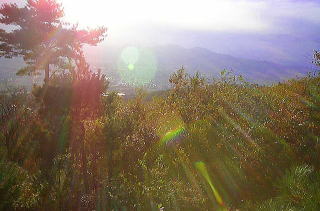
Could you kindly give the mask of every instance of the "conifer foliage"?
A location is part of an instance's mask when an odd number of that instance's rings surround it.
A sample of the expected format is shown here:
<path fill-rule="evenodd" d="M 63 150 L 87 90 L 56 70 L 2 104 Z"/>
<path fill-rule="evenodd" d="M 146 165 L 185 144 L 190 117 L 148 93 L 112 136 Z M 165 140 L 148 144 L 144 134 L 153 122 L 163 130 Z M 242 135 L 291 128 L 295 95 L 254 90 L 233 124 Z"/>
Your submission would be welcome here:
<path fill-rule="evenodd" d="M 27 65 L 26 67 L 19 70 L 18 74 L 34 74 L 40 70 L 44 70 L 45 79 L 45 83 L 48 83 L 50 79 L 50 72 L 55 72 L 59 70 L 70 70 L 77 59 L 82 56 L 82 47 L 84 44 L 95 45 L 103 40 L 107 29 L 103 27 L 91 30 L 82 30 L 78 29 L 77 25 L 71 25 L 63 21 L 64 13 L 62 5 L 53 0 L 28 0 L 26 6 L 20 7 L 16 4 L 2 4 L 0 10 L 0 23 L 7 25 L 7 30 L 0 29 L 0 55 L 9 58 L 18 56 L 22 56 Z"/>

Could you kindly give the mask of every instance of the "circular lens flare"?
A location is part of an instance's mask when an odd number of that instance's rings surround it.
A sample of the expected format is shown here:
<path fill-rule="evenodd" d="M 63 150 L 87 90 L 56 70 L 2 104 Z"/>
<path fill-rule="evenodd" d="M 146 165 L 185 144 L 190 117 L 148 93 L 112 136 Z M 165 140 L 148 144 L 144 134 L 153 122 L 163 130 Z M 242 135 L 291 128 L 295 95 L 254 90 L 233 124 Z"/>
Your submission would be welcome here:
<path fill-rule="evenodd" d="M 140 53 L 138 48 L 134 47 L 133 47 L 129 46 L 131 47 L 127 47 L 122 51 L 121 55 L 121 59 L 124 60 L 122 61 L 128 64 L 135 64 L 139 59 Z"/>
<path fill-rule="evenodd" d="M 155 56 L 152 51 L 146 48 L 138 48 L 130 46 L 123 49 L 117 64 L 118 72 L 120 76 L 122 81 L 130 85 L 135 86 L 141 86 L 149 84 L 154 78 L 157 70 L 157 61 Z"/>
<path fill-rule="evenodd" d="M 134 64 L 129 64 L 128 66 L 128 70 L 134 70 Z"/>

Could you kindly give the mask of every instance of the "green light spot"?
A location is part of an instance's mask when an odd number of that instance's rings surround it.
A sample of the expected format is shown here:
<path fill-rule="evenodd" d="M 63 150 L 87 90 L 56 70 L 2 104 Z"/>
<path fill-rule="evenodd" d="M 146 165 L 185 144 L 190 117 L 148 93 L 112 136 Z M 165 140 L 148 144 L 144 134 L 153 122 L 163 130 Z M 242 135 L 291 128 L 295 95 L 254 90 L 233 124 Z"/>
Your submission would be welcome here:
<path fill-rule="evenodd" d="M 167 132 L 163 138 L 161 140 L 161 144 L 167 144 L 167 143 L 181 135 L 185 130 L 185 129 L 186 128 L 182 127 L 180 128 L 179 128 L 175 130 Z"/>
<path fill-rule="evenodd" d="M 126 47 L 122 52 L 118 60 L 117 65 L 117 69 L 122 81 L 134 86 L 141 86 L 145 85 L 149 83 L 154 79 L 157 68 L 157 63 L 156 58 L 152 51 L 146 48 Z"/>
<path fill-rule="evenodd" d="M 217 190 L 214 186 L 211 180 L 205 164 L 204 162 L 200 161 L 194 164 L 196 168 L 202 175 L 208 183 L 211 188 L 216 199 L 218 203 L 222 206 L 224 206 L 223 203 L 223 201 Z"/>
<path fill-rule="evenodd" d="M 130 63 L 128 66 L 128 70 L 134 70 L 134 64 Z"/>

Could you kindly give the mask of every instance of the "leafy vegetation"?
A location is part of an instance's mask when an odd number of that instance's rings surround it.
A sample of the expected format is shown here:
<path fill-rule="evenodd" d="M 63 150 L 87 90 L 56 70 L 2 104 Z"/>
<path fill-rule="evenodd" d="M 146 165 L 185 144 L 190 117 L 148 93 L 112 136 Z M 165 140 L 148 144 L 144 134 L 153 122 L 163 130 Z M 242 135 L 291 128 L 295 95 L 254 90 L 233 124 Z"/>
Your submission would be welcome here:
<path fill-rule="evenodd" d="M 114 93 L 106 94 L 107 83 L 100 76 L 81 66 L 76 77 L 67 74 L 61 75 L 55 79 L 49 87 L 35 87 L 32 95 L 19 90 L 11 90 L 1 95 L 1 184 L 1 209 L 44 209 L 48 207 L 57 210 L 95 209 L 100 210 L 149 210 L 163 208 L 170 210 L 319 210 L 319 197 L 320 109 L 319 92 L 320 78 L 317 74 L 267 87 L 251 84 L 225 71 L 221 73 L 221 77 L 210 81 L 198 74 L 189 77 L 182 68 L 170 77 L 172 88 L 165 93 L 151 99 L 143 92 L 139 91 L 136 97 L 126 100 Z"/>

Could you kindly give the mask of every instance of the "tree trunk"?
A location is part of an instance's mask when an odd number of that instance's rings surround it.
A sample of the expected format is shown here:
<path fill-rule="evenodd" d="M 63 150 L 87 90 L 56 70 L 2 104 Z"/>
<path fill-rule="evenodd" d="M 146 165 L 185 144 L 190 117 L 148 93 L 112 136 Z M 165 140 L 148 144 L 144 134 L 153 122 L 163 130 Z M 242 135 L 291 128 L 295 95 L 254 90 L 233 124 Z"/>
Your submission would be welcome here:
<path fill-rule="evenodd" d="M 49 75 L 50 69 L 50 65 L 51 64 L 47 63 L 45 69 L 45 73 L 44 84 L 47 85 L 48 85 L 49 81 Z"/>

